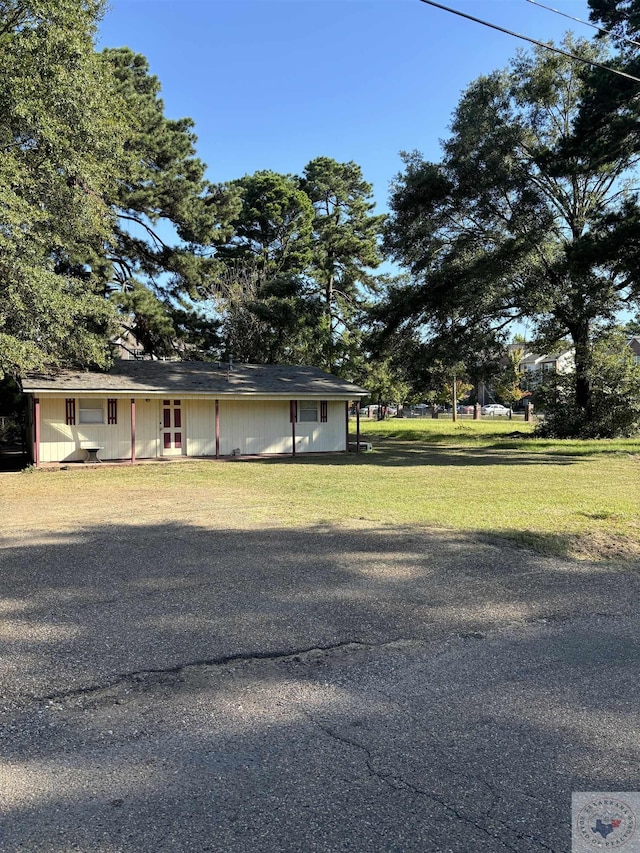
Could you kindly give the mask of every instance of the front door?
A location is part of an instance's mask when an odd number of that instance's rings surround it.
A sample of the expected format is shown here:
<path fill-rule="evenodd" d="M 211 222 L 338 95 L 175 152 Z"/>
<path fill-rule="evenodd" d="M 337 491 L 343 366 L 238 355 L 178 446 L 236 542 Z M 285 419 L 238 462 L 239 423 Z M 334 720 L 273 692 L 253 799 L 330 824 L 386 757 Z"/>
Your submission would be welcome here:
<path fill-rule="evenodd" d="M 161 432 L 162 455 L 168 456 L 182 455 L 184 444 L 183 422 L 181 401 L 177 399 L 166 399 L 162 401 Z"/>

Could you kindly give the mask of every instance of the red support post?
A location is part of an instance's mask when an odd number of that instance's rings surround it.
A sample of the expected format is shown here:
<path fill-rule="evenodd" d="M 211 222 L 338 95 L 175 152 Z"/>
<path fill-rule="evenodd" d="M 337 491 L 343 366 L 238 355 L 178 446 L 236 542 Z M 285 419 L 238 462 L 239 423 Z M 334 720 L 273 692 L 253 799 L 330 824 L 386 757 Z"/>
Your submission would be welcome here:
<path fill-rule="evenodd" d="M 37 468 L 40 463 L 40 403 L 39 398 L 34 398 L 33 405 L 34 431 L 34 446 L 33 450 L 34 464 Z"/>
<path fill-rule="evenodd" d="M 360 403 L 359 399 L 356 403 L 356 452 L 359 453 L 360 451 Z"/>
<path fill-rule="evenodd" d="M 345 421 L 346 437 L 346 441 L 345 452 L 349 453 L 349 401 L 345 401 Z"/>
<path fill-rule="evenodd" d="M 220 432 L 219 409 L 219 401 L 217 398 L 215 401 L 215 458 L 218 459 L 220 454 Z"/>
<path fill-rule="evenodd" d="M 291 399 L 290 404 L 290 419 L 292 431 L 292 456 L 296 456 L 296 431 L 295 426 L 297 419 L 297 401 Z"/>
<path fill-rule="evenodd" d="M 131 398 L 130 402 L 131 410 L 131 464 L 133 465 L 135 462 L 135 426 L 136 428 L 135 419 L 135 399 Z"/>

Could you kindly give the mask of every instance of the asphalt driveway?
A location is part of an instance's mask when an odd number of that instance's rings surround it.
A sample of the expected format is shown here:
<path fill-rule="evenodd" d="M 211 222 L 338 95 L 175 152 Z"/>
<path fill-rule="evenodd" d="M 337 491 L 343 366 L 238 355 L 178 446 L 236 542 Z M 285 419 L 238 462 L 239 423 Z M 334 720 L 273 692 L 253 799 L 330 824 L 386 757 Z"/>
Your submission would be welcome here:
<path fill-rule="evenodd" d="M 637 791 L 640 762 L 639 566 L 615 568 L 547 558 L 486 539 L 427 530 L 320 526 L 314 529 L 204 528 L 184 523 L 131 526 L 124 522 L 63 533 L 5 537 L 0 554 L 1 660 L 0 801 L 3 817 L 1 851 L 266 851 L 428 851 L 454 853 L 570 851 L 571 791 Z"/>

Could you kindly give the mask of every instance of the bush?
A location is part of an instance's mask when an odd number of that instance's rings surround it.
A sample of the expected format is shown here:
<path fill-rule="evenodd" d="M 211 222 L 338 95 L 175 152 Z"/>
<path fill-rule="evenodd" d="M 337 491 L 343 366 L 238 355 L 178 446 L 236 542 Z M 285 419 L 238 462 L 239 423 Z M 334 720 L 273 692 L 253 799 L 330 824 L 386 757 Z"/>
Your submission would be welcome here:
<path fill-rule="evenodd" d="M 0 444 L 9 444 L 20 443 L 21 439 L 21 428 L 17 418 L 12 418 L 0 416 Z"/>
<path fill-rule="evenodd" d="M 545 412 L 545 419 L 536 427 L 535 434 L 543 437 L 564 438 L 604 438 L 629 437 L 640 433 L 640 365 L 635 364 L 633 354 L 622 335 L 616 333 L 601 337 L 593 346 L 590 374 L 591 398 L 589 410 L 578 408 L 575 403 L 575 374 L 554 375 L 552 382 L 540 388 L 536 394 L 537 406 Z"/>

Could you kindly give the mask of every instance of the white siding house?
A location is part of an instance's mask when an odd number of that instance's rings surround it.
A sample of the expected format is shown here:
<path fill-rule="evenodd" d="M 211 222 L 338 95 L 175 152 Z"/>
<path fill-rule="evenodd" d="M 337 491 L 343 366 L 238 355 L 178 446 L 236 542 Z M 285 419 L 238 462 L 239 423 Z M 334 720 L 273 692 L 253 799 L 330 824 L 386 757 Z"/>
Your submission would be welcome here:
<path fill-rule="evenodd" d="M 539 385 L 546 377 L 550 373 L 564 374 L 572 371 L 575 367 L 575 352 L 572 348 L 556 353 L 544 354 L 525 352 L 518 365 L 518 370 L 529 388 Z"/>
<path fill-rule="evenodd" d="M 249 455 L 343 452 L 348 450 L 348 405 L 366 395 L 366 390 L 315 368 L 256 365 L 222 365 L 200 362 L 129 361 L 119 361 L 108 373 L 62 371 L 56 374 L 27 376 L 22 385 L 30 400 L 30 429 L 34 463 L 85 461 L 93 453 L 102 461 L 149 459 L 171 456 L 214 457 Z"/>

